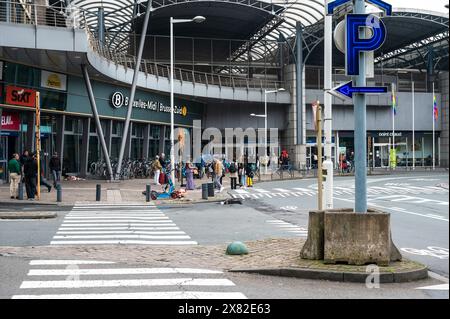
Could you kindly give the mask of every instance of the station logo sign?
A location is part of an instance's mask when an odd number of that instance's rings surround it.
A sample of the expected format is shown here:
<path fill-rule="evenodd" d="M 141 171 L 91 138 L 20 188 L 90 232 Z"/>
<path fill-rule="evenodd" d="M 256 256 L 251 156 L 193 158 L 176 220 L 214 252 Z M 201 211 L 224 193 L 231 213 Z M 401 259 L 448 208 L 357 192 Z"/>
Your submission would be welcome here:
<path fill-rule="evenodd" d="M 41 70 L 41 87 L 53 89 L 62 91 L 66 91 L 67 85 L 66 86 L 67 80 L 67 75 L 51 72 Z"/>
<path fill-rule="evenodd" d="M 11 86 L 7 86 L 6 91 L 6 103 L 8 104 L 22 106 L 31 107 L 35 107 L 36 92 L 35 90 L 22 88 L 21 87 Z"/>
<path fill-rule="evenodd" d="M 133 106 L 135 108 L 143 109 L 151 111 L 158 112 L 171 113 L 171 107 L 163 104 L 164 103 L 154 101 L 138 99 L 134 101 Z M 120 92 L 114 92 L 111 97 L 110 102 L 111 106 L 118 109 L 124 106 L 128 108 L 129 102 L 129 97 L 124 96 L 124 94 Z M 178 114 L 182 116 L 186 116 L 188 111 L 186 105 L 178 106 L 174 105 L 174 114 Z"/>

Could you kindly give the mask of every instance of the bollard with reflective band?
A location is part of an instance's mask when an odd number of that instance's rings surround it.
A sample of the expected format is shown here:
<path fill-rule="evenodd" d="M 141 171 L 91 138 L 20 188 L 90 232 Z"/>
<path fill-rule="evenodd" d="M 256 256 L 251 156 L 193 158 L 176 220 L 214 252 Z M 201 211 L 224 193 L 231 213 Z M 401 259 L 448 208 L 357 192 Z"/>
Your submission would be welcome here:
<path fill-rule="evenodd" d="M 96 201 L 101 201 L 101 186 L 102 185 L 98 184 L 96 186 Z"/>
<path fill-rule="evenodd" d="M 202 185 L 202 199 L 203 199 L 207 200 L 208 198 L 208 184 L 204 183 Z"/>
<path fill-rule="evenodd" d="M 215 184 L 211 183 L 206 184 L 208 185 L 208 196 L 210 197 L 214 197 L 214 185 Z"/>
<path fill-rule="evenodd" d="M 150 202 L 151 196 L 151 186 L 150 184 L 146 184 L 146 202 Z"/>
<path fill-rule="evenodd" d="M 60 184 L 57 184 L 56 188 L 57 192 L 57 202 L 62 202 L 62 188 Z"/>
<path fill-rule="evenodd" d="M 23 183 L 19 183 L 19 187 L 18 198 L 19 200 L 23 200 L 24 193 L 23 188 Z"/>

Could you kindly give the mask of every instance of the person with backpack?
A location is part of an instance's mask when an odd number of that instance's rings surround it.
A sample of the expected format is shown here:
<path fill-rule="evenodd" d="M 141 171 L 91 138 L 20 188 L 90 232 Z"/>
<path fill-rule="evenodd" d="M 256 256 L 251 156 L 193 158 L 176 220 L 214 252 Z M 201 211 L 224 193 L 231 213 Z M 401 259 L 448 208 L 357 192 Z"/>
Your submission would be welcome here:
<path fill-rule="evenodd" d="M 238 168 L 235 159 L 234 158 L 233 160 L 230 164 L 229 168 L 231 184 L 231 188 L 232 190 L 237 189 Z"/>
<path fill-rule="evenodd" d="M 247 181 L 247 187 L 253 187 L 253 176 L 254 178 L 253 164 L 249 162 L 248 162 L 245 168 L 246 173 L 247 177 L 246 183 Z"/>

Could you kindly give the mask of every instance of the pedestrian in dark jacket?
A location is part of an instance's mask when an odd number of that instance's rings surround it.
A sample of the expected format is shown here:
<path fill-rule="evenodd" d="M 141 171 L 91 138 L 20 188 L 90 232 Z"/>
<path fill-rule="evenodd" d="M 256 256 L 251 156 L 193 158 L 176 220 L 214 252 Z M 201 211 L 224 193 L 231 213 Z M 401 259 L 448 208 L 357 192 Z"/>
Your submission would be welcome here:
<path fill-rule="evenodd" d="M 53 185 L 55 189 L 60 181 L 61 171 L 61 164 L 60 159 L 57 152 L 55 152 L 50 160 L 49 164 L 49 168 L 52 174 L 53 178 Z"/>
<path fill-rule="evenodd" d="M 26 150 L 25 150 L 20 157 L 19 160 L 21 167 L 21 173 L 23 179 L 24 177 L 24 166 L 25 162 L 27 162 L 29 158 L 29 152 Z"/>
<path fill-rule="evenodd" d="M 27 159 L 24 163 L 24 170 L 25 182 L 27 197 L 30 200 L 35 200 L 36 188 L 37 181 L 38 167 L 35 153 L 32 156 Z"/>

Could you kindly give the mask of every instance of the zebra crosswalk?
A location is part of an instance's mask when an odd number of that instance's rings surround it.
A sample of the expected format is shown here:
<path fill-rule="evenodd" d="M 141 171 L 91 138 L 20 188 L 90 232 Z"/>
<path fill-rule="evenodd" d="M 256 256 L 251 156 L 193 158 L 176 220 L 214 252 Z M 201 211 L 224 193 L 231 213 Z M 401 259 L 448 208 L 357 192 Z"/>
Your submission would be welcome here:
<path fill-rule="evenodd" d="M 190 268 L 146 268 L 124 267 L 113 262 L 90 260 L 31 260 L 29 264 L 31 268 L 28 273 L 26 279 L 20 284 L 20 294 L 13 295 L 11 299 L 246 299 L 245 295 L 240 292 L 235 291 L 235 284 L 224 276 L 222 271 L 217 270 Z"/>
<path fill-rule="evenodd" d="M 312 188 L 303 188 L 299 187 L 285 188 L 272 188 L 268 189 L 258 188 L 249 188 L 233 190 L 229 192 L 233 198 L 246 199 L 278 198 L 295 197 L 300 197 L 307 196 L 311 197 L 317 195 L 317 190 Z M 372 186 L 368 187 L 367 192 L 368 195 L 419 195 L 423 194 L 427 195 L 434 194 L 448 194 L 448 189 L 434 186 L 424 186 L 420 187 L 412 186 L 402 186 L 387 185 L 383 186 Z M 350 187 L 334 186 L 333 191 L 334 196 L 354 195 L 355 189 Z"/>
<path fill-rule="evenodd" d="M 276 227 L 282 230 L 297 236 L 300 237 L 307 237 L 308 233 L 308 232 L 307 228 L 298 226 L 281 220 L 275 219 L 270 219 L 265 222 Z"/>
<path fill-rule="evenodd" d="M 63 222 L 49 244 L 55 245 L 108 244 L 132 244 L 155 245 L 197 245 L 197 242 L 192 240 L 186 233 L 180 230 L 178 226 L 155 206 L 145 205 L 101 205 L 97 204 L 91 205 L 77 204 L 65 217 Z"/>

